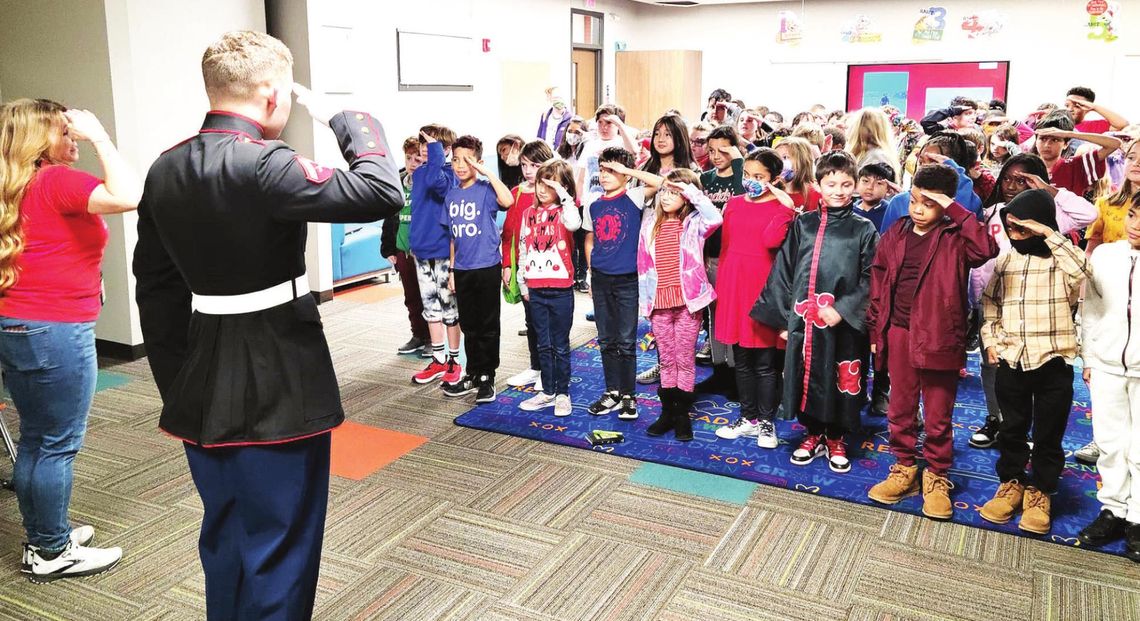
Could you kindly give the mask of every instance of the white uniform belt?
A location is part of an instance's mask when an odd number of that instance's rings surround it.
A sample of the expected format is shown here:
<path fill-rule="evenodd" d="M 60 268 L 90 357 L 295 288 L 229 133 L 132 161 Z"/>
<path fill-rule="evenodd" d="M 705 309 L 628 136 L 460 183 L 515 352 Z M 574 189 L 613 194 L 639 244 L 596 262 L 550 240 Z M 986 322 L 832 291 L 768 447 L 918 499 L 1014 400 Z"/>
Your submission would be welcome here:
<path fill-rule="evenodd" d="M 307 274 L 304 274 L 293 280 L 284 282 L 259 291 L 235 295 L 206 295 L 192 294 L 192 309 L 203 314 L 216 315 L 230 315 L 256 312 L 284 304 L 309 293 Z"/>

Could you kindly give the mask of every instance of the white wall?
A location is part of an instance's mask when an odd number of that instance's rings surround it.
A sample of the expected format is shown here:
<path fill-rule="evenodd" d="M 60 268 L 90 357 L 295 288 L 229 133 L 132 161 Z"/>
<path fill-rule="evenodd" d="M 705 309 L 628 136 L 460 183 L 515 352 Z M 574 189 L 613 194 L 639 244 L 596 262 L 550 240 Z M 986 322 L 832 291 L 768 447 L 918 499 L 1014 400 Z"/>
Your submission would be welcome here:
<path fill-rule="evenodd" d="M 750 105 L 766 105 L 789 116 L 819 102 L 830 108 L 846 107 L 846 64 L 882 62 L 1005 60 L 1011 61 L 1008 99 L 1011 114 L 1022 115 L 1045 101 L 1060 102 L 1069 87 L 1079 84 L 1093 88 L 1103 102 L 1140 121 L 1140 90 L 1134 77 L 1140 66 L 1140 6 L 1125 1 L 1120 28 L 1121 38 L 1111 43 L 1087 39 L 1085 0 L 1050 0 L 1041 3 L 1022 0 L 933 0 L 929 3 L 948 9 L 946 33 L 942 42 L 912 43 L 912 31 L 923 2 L 892 0 L 853 2 L 846 0 L 806 0 L 801 11 L 801 2 L 774 2 L 682 8 L 648 7 L 640 11 L 629 41 L 629 50 L 676 49 L 701 49 L 704 53 L 703 91 L 724 88 Z M 998 10 L 1006 15 L 1004 30 L 992 39 L 970 41 L 960 27 L 963 15 L 983 10 Z M 840 41 L 840 30 L 860 12 L 869 15 L 883 34 L 882 43 L 848 44 Z M 799 46 L 776 43 L 779 11 L 791 10 L 800 15 L 804 34 Z"/>
<path fill-rule="evenodd" d="M 542 89 L 553 84 L 567 92 L 570 85 L 570 9 L 584 6 L 569 0 L 440 0 L 394 3 L 365 0 L 309 0 L 310 28 L 309 35 L 313 88 L 317 93 L 340 85 L 345 71 L 337 64 L 348 64 L 353 93 L 337 99 L 373 112 L 384 123 L 392 148 L 397 151 L 403 138 L 414 135 L 420 126 L 433 122 L 444 123 L 461 134 L 470 133 L 484 140 L 486 157 L 493 160 L 493 144 L 506 133 L 518 133 L 526 139 L 534 136 L 540 115 L 547 107 Z M 438 62 L 468 64 L 474 89 L 470 91 L 399 91 L 396 55 L 396 29 L 469 36 L 474 39 L 468 58 L 438 58 Z M 619 18 L 605 20 L 604 85 L 613 94 L 613 41 L 630 38 L 630 31 L 643 7 L 625 0 L 599 0 L 591 11 L 616 14 Z M 321 32 L 325 26 L 351 28 L 350 58 L 336 58 L 329 50 L 335 47 Z M 335 163 L 340 157 L 330 133 L 322 132 L 316 146 L 318 159 Z M 481 39 L 490 38 L 490 53 L 481 52 Z M 529 88 L 506 89 L 526 84 Z"/>

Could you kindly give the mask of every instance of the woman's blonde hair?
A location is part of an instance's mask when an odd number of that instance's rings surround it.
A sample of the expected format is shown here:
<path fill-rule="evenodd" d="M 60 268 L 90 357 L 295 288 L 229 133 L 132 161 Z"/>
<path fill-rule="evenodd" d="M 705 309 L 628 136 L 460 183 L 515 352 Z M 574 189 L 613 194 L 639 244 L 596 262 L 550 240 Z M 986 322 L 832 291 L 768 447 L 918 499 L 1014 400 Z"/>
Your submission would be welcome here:
<path fill-rule="evenodd" d="M 0 293 L 9 289 L 17 282 L 18 272 L 16 262 L 24 247 L 20 207 L 27 187 L 46 158 L 51 147 L 53 135 L 66 121 L 63 113 L 67 109 L 57 102 L 41 99 L 18 99 L 0 106 Z"/>
<path fill-rule="evenodd" d="M 811 185 L 815 180 L 814 160 L 809 142 L 803 138 L 790 136 L 781 139 L 776 148 L 785 146 L 790 150 L 794 174 L 786 185 L 788 192 L 798 192 L 806 195 Z"/>
<path fill-rule="evenodd" d="M 668 173 L 665 177 L 665 180 L 674 182 L 680 184 L 691 184 L 695 186 L 699 189 L 703 189 L 701 184 L 699 175 L 693 170 L 686 168 L 677 168 Z M 655 207 L 655 222 L 651 233 L 650 240 L 655 240 L 663 221 L 665 218 L 665 214 L 659 199 L 654 201 Z M 694 209 L 694 206 L 686 199 L 682 198 L 684 202 L 677 215 L 679 219 L 683 221 Z"/>
<path fill-rule="evenodd" d="M 1116 192 L 1106 197 L 1106 202 L 1112 206 L 1121 206 L 1129 203 L 1140 189 L 1134 186 L 1125 173 L 1124 178 Z M 1140 143 L 1140 141 L 1133 139 L 1125 150 L 1125 161 L 1128 156 Z M 1136 163 L 1140 166 L 1140 161 Z M 1105 178 L 1109 177 L 1105 174 Z"/>
<path fill-rule="evenodd" d="M 884 151 L 888 162 L 896 172 L 900 170 L 898 158 L 898 149 L 896 145 L 888 116 L 881 109 L 869 107 L 855 112 L 848 121 L 846 150 L 853 155 L 857 162 L 862 162 L 864 157 L 868 152 L 878 149 Z"/>

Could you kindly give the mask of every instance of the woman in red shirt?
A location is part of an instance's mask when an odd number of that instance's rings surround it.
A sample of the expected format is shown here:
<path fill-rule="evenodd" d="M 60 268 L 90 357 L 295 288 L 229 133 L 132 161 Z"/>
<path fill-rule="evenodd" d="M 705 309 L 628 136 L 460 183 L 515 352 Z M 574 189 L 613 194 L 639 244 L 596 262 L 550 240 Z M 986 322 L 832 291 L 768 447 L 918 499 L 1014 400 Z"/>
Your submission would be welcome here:
<path fill-rule="evenodd" d="M 4 380 L 20 418 L 20 437 L 13 479 L 27 536 L 22 569 L 35 583 L 98 573 L 110 568 L 121 558 L 121 548 L 100 549 L 87 546 L 95 534 L 91 526 L 71 527 L 67 515 L 72 483 L 72 462 L 82 444 L 97 375 L 94 327 L 101 305 L 100 266 L 108 235 L 100 215 L 136 210 L 141 190 L 139 180 L 127 165 L 94 115 L 47 100 L 19 99 L 0 106 L 0 362 Z M 103 166 L 104 180 L 72 168 L 79 156 L 77 141 L 91 141 Z"/>

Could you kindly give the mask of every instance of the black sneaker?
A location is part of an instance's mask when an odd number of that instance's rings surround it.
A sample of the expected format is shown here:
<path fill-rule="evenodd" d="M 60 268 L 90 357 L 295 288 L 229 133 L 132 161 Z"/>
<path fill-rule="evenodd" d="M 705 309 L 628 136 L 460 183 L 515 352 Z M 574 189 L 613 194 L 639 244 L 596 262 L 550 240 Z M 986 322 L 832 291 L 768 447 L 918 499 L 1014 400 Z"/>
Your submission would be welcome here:
<path fill-rule="evenodd" d="M 971 447 L 978 448 L 990 448 L 995 445 L 998 431 L 999 424 L 997 420 L 987 417 L 986 421 L 982 427 L 971 435 L 968 443 Z"/>
<path fill-rule="evenodd" d="M 398 354 L 408 354 L 417 353 L 426 347 L 430 348 L 428 341 L 413 336 L 408 342 L 398 348 Z"/>
<path fill-rule="evenodd" d="M 459 382 L 443 384 L 442 388 L 443 392 L 446 397 L 459 397 L 467 395 L 477 391 L 479 387 L 476 384 L 475 380 L 469 376 L 464 376 Z"/>
<path fill-rule="evenodd" d="M 610 392 L 606 392 L 596 401 L 588 407 L 588 413 L 592 415 L 598 416 L 606 414 L 619 408 L 621 404 L 619 394 L 615 391 Z"/>
<path fill-rule="evenodd" d="M 1094 521 L 1079 532 L 1078 538 L 1082 544 L 1094 547 L 1100 547 L 1124 537 L 1127 523 L 1124 519 L 1116 516 L 1109 509 L 1103 509 Z"/>
<path fill-rule="evenodd" d="M 477 392 L 475 400 L 476 403 L 487 403 L 492 402 L 496 399 L 497 393 L 494 387 L 494 379 L 487 376 L 480 376 L 477 386 Z"/>
<path fill-rule="evenodd" d="M 618 420 L 635 420 L 638 418 L 638 414 L 636 398 L 631 395 L 623 395 L 621 399 L 620 407 L 618 413 Z"/>

